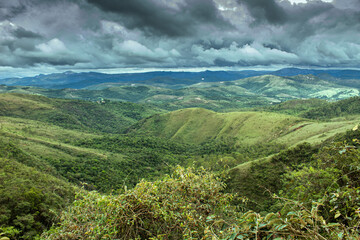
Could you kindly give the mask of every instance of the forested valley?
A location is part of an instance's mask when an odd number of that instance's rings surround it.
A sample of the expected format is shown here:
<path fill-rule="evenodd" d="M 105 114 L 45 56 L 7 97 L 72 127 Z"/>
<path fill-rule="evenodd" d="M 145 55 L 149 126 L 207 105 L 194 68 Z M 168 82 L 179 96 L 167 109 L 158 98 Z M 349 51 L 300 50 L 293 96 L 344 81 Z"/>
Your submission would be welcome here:
<path fill-rule="evenodd" d="M 5 239 L 353 239 L 359 239 L 360 208 L 360 154 L 358 148 L 360 144 L 359 115 L 360 97 L 354 97 L 333 102 L 322 101 L 315 99 L 286 101 L 277 105 L 218 112 L 200 108 L 187 108 L 171 111 L 151 105 L 105 100 L 101 102 L 59 99 L 25 94 L 6 93 L 0 95 L 0 143 L 1 185 L 0 234 Z"/>

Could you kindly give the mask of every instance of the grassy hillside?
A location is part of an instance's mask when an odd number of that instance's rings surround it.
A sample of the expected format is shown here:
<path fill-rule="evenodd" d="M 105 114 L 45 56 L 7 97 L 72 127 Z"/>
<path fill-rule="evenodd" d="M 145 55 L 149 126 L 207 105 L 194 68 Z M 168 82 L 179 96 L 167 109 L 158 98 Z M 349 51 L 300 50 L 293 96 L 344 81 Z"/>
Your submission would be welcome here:
<path fill-rule="evenodd" d="M 193 144 L 198 144 L 210 140 L 225 138 L 237 138 L 237 142 L 246 142 L 250 144 L 256 143 L 260 141 L 266 141 L 274 138 L 276 134 L 280 132 L 283 127 L 302 121 L 300 118 L 272 113 L 260 112 L 243 112 L 221 113 L 217 113 L 209 110 L 197 108 L 179 110 L 169 113 L 154 116 L 143 121 L 136 125 L 134 131 L 162 137 L 174 139 Z"/>
<path fill-rule="evenodd" d="M 121 132 L 127 127 L 139 120 L 160 111 L 159 109 L 152 107 L 130 103 L 102 101 L 97 103 L 85 101 L 75 100 L 53 99 L 35 95 L 19 94 L 11 93 L 13 94 L 0 94 L 0 116 L 7 116 L 35 120 L 60 126 L 71 129 L 117 133 Z"/>
<path fill-rule="evenodd" d="M 153 180 L 158 179 L 171 171 L 175 165 L 203 167 L 218 171 L 231 167 L 229 187 L 235 191 L 246 195 L 253 202 L 246 206 L 259 210 L 280 209 L 275 200 L 269 200 L 264 188 L 274 192 L 284 191 L 291 178 L 301 182 L 298 176 L 313 174 L 310 167 L 316 167 L 327 184 L 331 181 L 327 177 L 344 170 L 344 166 L 338 166 L 333 172 L 313 161 L 313 153 L 319 153 L 326 164 L 330 164 L 326 149 L 320 153 L 319 149 L 303 141 L 318 144 L 339 133 L 352 128 L 359 123 L 358 114 L 321 122 L 288 115 L 270 112 L 239 112 L 219 113 L 199 108 L 191 108 L 149 116 L 158 109 L 130 103 L 117 103 L 102 101 L 98 103 L 73 100 L 51 99 L 40 96 L 17 94 L 0 94 L 0 136 L 1 192 L 0 202 L 4 203 L 0 210 L 0 233 L 10 237 L 24 235 L 24 239 L 30 239 L 53 223 L 53 209 L 61 209 L 72 199 L 73 187 L 69 182 L 89 190 L 97 190 L 104 193 L 121 192 L 124 186 L 134 187 L 143 178 Z M 282 104 L 281 110 L 288 111 L 294 103 L 301 113 L 301 101 Z M 334 104 L 315 101 L 310 101 L 308 107 L 327 106 Z M 335 148 L 331 154 L 347 153 L 348 148 Z M 127 134 L 117 134 L 138 119 L 143 119 L 127 129 Z M 297 196 L 300 192 L 288 191 L 286 196 Z M 358 135 L 350 134 L 346 139 L 351 141 Z M 349 99 L 341 102 L 350 104 L 357 101 Z M 288 150 L 286 148 L 300 143 L 304 144 Z M 345 112 L 354 114 L 358 110 Z M 281 150 L 286 150 L 277 155 L 271 155 L 276 154 Z M 59 190 L 53 187 L 59 185 Z M 21 199 L 17 203 L 14 199 Z M 315 165 L 304 165 L 310 163 Z"/>
<path fill-rule="evenodd" d="M 230 138 L 234 138 L 237 145 L 248 145 L 271 142 L 281 143 L 290 146 L 304 141 L 308 141 L 314 143 L 318 143 L 335 134 L 352 128 L 359 122 L 358 118 L 328 122 L 317 122 L 297 117 L 281 114 L 266 112 L 242 112 L 220 113 L 197 108 L 185 109 L 163 114 L 153 116 L 142 121 L 132 127 L 129 131 L 138 133 L 151 135 L 180 141 L 192 144 L 197 144 L 212 140 L 218 140 Z"/>

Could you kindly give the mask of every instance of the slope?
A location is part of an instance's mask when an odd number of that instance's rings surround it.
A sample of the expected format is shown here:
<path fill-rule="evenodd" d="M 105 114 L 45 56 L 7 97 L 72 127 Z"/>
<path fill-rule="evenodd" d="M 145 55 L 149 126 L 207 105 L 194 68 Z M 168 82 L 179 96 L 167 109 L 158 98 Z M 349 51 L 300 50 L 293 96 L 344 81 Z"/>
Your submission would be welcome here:
<path fill-rule="evenodd" d="M 219 140 L 231 138 L 235 138 L 238 145 L 241 144 L 249 145 L 267 142 L 275 142 L 285 144 L 289 146 L 305 141 L 309 141 L 313 143 L 320 142 L 329 137 L 337 133 L 351 128 L 359 122 L 358 118 L 347 120 L 324 122 L 317 122 L 302 118 L 282 114 L 266 112 L 243 112 L 217 113 L 209 110 L 197 108 L 183 109 L 168 113 L 156 115 L 141 121 L 137 124 L 131 127 L 127 132 L 134 132 L 138 134 L 145 134 L 172 139 L 192 144 L 198 144 L 213 140 Z"/>
<path fill-rule="evenodd" d="M 360 97 L 354 97 L 350 98 L 320 106 L 316 108 L 308 110 L 308 111 L 303 113 L 302 116 L 312 119 L 329 119 L 337 117 L 342 117 L 352 115 L 356 115 L 360 114 Z"/>
<path fill-rule="evenodd" d="M 0 94 L 0 116 L 5 116 L 29 119 L 53 124 L 71 129 L 77 129 L 89 131 L 93 131 L 119 133 L 125 128 L 143 118 L 162 111 L 154 107 L 130 103 L 112 102 L 102 100 L 98 102 L 94 102 L 75 100 L 52 99 L 41 96 L 24 94 L 18 94 L 12 93 L 10 94 Z"/>

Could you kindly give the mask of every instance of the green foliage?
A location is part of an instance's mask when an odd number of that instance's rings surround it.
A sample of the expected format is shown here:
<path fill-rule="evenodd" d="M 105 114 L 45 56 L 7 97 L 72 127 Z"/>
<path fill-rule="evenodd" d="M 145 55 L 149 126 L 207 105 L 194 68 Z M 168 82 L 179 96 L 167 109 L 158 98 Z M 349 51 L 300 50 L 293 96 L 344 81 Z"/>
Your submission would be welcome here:
<path fill-rule="evenodd" d="M 282 113 L 292 115 L 298 116 L 299 115 L 309 111 L 312 109 L 322 107 L 328 104 L 329 103 L 325 100 L 319 99 L 312 98 L 314 99 L 300 99 L 290 100 L 274 105 L 261 108 L 255 108 L 254 111 L 260 111 L 258 110 L 266 111 Z"/>
<path fill-rule="evenodd" d="M 145 134 L 157 137 L 161 137 L 183 142 L 189 144 L 198 144 L 205 143 L 209 141 L 226 141 L 235 142 L 239 145 L 249 145 L 260 144 L 274 140 L 274 141 L 286 132 L 289 127 L 305 120 L 304 119 L 282 114 L 263 112 L 241 112 L 219 113 L 199 108 L 193 108 L 189 109 L 185 109 L 163 114 L 158 114 L 140 121 L 131 127 L 128 132 L 139 134 Z"/>
<path fill-rule="evenodd" d="M 272 193 L 276 193 L 283 187 L 281 180 L 284 174 L 285 174 L 290 170 L 296 169 L 298 164 L 308 162 L 312 159 L 312 155 L 316 152 L 316 148 L 307 143 L 303 143 L 296 146 L 296 147 L 285 150 L 274 156 L 268 159 L 265 159 L 261 161 L 251 162 L 248 164 L 248 170 L 244 171 L 239 167 L 230 170 L 230 177 L 227 183 L 230 191 L 236 192 L 252 200 L 247 203 L 246 207 L 256 211 L 268 211 L 272 208 L 277 210 L 279 207 L 275 205 L 275 200 L 270 197 Z"/>
<path fill-rule="evenodd" d="M 359 142 L 352 140 L 360 137 L 358 131 L 352 131 L 332 139 L 347 143 L 333 146 L 331 141 L 323 142 L 322 149 L 304 143 L 273 156 L 286 146 L 275 141 L 281 138 L 288 145 L 304 140 L 304 135 L 291 142 L 291 136 L 298 136 L 301 128 L 305 128 L 304 119 L 279 114 L 259 112 L 217 113 L 202 109 L 188 109 L 150 117 L 133 126 L 126 135 L 110 134 L 105 132 L 120 132 L 127 126 L 155 112 L 155 108 L 146 109 L 144 105 L 117 103 L 102 99 L 99 103 L 44 98 L 42 96 L 0 95 L 0 115 L 17 117 L 0 117 L 0 158 L 5 161 L 0 171 L 1 202 L 0 235 L 12 238 L 31 239 L 53 224 L 56 213 L 72 200 L 73 188 L 65 182 L 40 172 L 45 172 L 83 186 L 88 190 L 95 189 L 104 193 L 122 193 L 118 195 L 103 195 L 84 191 L 71 208 L 63 214 L 61 224 L 44 235 L 58 239 L 81 238 L 85 239 L 130 237 L 167 239 L 192 238 L 266 238 L 308 239 L 313 236 L 336 239 L 332 232 L 336 231 L 345 238 L 356 237 L 359 215 L 359 153 L 357 149 Z M 236 214 L 229 205 L 230 195 L 224 194 L 224 185 L 212 174 L 201 171 L 179 169 L 172 177 L 159 180 L 176 165 L 202 167 L 219 172 L 231 167 L 228 189 L 247 197 L 249 201 L 245 204 L 243 200 L 236 202 L 244 209 L 251 209 L 262 213 Z M 298 102 L 288 102 L 295 105 L 294 111 L 303 111 Z M 219 92 L 214 92 L 214 96 L 221 102 L 224 96 Z M 281 212 L 266 218 L 264 214 L 271 211 Z M 141 181 L 134 189 L 122 192 L 122 188 L 134 186 Z M 290 111 L 291 107 L 281 104 L 285 108 L 273 111 Z M 281 198 L 272 199 L 269 193 L 280 194 Z M 137 94 L 146 88 L 131 89 Z"/>
<path fill-rule="evenodd" d="M 347 99 L 338 101 L 337 102 L 329 103 L 323 106 L 309 110 L 301 115 L 302 116 L 306 118 L 315 119 L 327 119 L 344 116 L 351 115 L 356 115 L 360 114 L 360 97 L 352 97 Z"/>
<path fill-rule="evenodd" d="M 32 239 L 43 231 L 51 226 L 59 210 L 63 208 L 73 199 L 75 189 L 69 184 L 46 174 L 41 173 L 34 169 L 25 166 L 11 159 L 0 158 L 0 235 L 8 237 L 12 239 Z"/>
<path fill-rule="evenodd" d="M 172 176 L 167 176 L 163 180 L 152 182 L 142 181 L 133 190 L 126 190 L 122 194 L 105 196 L 94 192 L 80 196 L 68 210 L 62 214 L 60 225 L 44 234 L 42 239 L 199 239 L 209 234 L 221 234 L 221 230 L 229 227 L 225 221 L 236 216 L 230 203 L 233 196 L 223 193 L 224 185 L 213 174 L 203 171 L 196 172 L 191 169 L 185 169 L 178 167 Z"/>
<path fill-rule="evenodd" d="M 233 232 L 229 234 L 230 239 L 286 239 L 290 240 L 295 239 L 302 239 L 306 240 L 310 239 L 319 240 L 326 240 L 328 239 L 341 240 L 345 239 L 350 240 L 356 240 L 360 238 L 359 230 L 360 220 L 360 215 L 357 209 L 354 213 L 353 223 L 349 225 L 344 224 L 339 221 L 326 221 L 321 214 L 321 209 L 325 201 L 313 202 L 309 208 L 301 202 L 294 201 L 289 199 L 280 198 L 279 201 L 284 205 L 287 210 L 283 210 L 277 213 L 269 213 L 264 215 L 251 211 L 244 214 L 239 217 L 237 226 L 233 228 Z"/>
<path fill-rule="evenodd" d="M 335 221 L 340 222 L 346 225 L 351 225 L 357 217 L 356 211 L 360 208 L 360 200 L 359 196 L 360 188 L 360 153 L 358 149 L 348 145 L 338 144 L 334 146 L 322 148 L 320 152 L 315 155 L 316 160 L 311 162 L 310 166 L 306 166 L 299 170 L 287 173 L 283 181 L 285 187 L 282 194 L 287 197 L 299 200 L 309 205 L 313 201 L 321 201 L 323 204 L 320 209 L 322 217 L 328 221 Z"/>
<path fill-rule="evenodd" d="M 123 154 L 123 160 L 114 163 L 110 155 L 106 161 L 98 161 L 98 166 L 94 166 L 99 170 L 101 170 L 108 174 L 109 180 L 112 184 L 110 189 L 96 188 L 102 191 L 121 188 L 124 184 L 128 186 L 135 186 L 142 178 L 153 179 L 169 172 L 172 166 L 185 162 L 191 153 L 187 150 L 188 145 L 175 142 L 160 138 L 132 135 L 119 135 L 115 136 L 108 136 L 79 141 L 74 144 L 83 147 L 88 148 L 105 150 L 112 153 Z M 73 173 L 80 172 L 86 174 L 87 163 L 86 163 L 78 170 L 74 170 Z M 87 178 L 87 182 L 100 186 L 101 181 L 89 181 Z M 69 166 L 75 166 L 80 164 L 70 163 Z M 63 161 L 59 163 L 63 166 Z M 95 164 L 89 164 L 88 166 L 92 166 Z"/>
<path fill-rule="evenodd" d="M 242 144 L 241 145 L 234 143 L 235 139 L 225 139 L 221 141 L 215 140 L 206 142 L 194 147 L 191 151 L 194 155 L 191 159 L 187 161 L 188 165 L 195 166 L 196 168 L 203 167 L 209 170 L 217 172 L 226 171 L 239 165 L 248 162 L 274 154 L 279 152 L 286 147 L 282 144 L 268 143 L 248 145 Z"/>
<path fill-rule="evenodd" d="M 70 129 L 76 129 L 88 131 L 115 133 L 120 133 L 140 119 L 147 117 L 157 112 L 162 111 L 154 107 L 141 105 L 132 103 L 114 102 L 105 101 L 101 104 L 94 102 L 75 100 L 53 99 L 35 95 L 17 94 L 0 94 L 0 115 L 35 120 L 53 124 L 59 126 Z"/>

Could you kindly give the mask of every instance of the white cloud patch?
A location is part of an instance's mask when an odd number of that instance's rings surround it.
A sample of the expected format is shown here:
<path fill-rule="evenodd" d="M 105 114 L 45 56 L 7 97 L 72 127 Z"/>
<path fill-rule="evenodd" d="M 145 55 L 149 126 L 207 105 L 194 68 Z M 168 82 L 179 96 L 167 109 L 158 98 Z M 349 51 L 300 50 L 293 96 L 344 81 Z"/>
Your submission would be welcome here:
<path fill-rule="evenodd" d="M 267 48 L 261 45 L 257 44 L 247 44 L 240 47 L 237 43 L 233 42 L 228 48 L 214 49 L 215 48 L 205 49 L 202 46 L 196 45 L 192 47 L 192 52 L 196 57 L 199 61 L 205 62 L 211 65 L 215 64 L 216 60 L 220 60 L 232 63 L 239 63 L 247 65 L 255 64 L 266 65 L 270 64 L 293 63 L 291 64 L 297 63 L 299 59 L 295 54 L 282 51 L 275 49 Z"/>
<path fill-rule="evenodd" d="M 0 22 L 0 41 L 8 40 L 12 40 L 15 39 L 15 38 L 13 34 L 14 32 L 17 28 L 17 26 L 9 21 L 2 21 L 4 22 Z"/>
<path fill-rule="evenodd" d="M 141 60 L 165 61 L 169 58 L 172 57 L 179 57 L 180 53 L 176 50 L 172 48 L 169 52 L 163 49 L 158 47 L 159 48 L 150 49 L 147 47 L 136 41 L 132 40 L 126 40 L 120 43 L 116 41 L 114 41 L 113 46 L 113 48 L 120 56 L 132 59 Z"/>
<path fill-rule="evenodd" d="M 56 38 L 54 38 L 46 43 L 42 43 L 36 46 L 35 48 L 46 54 L 61 54 L 68 53 L 68 50 L 65 45 L 62 41 Z"/>

